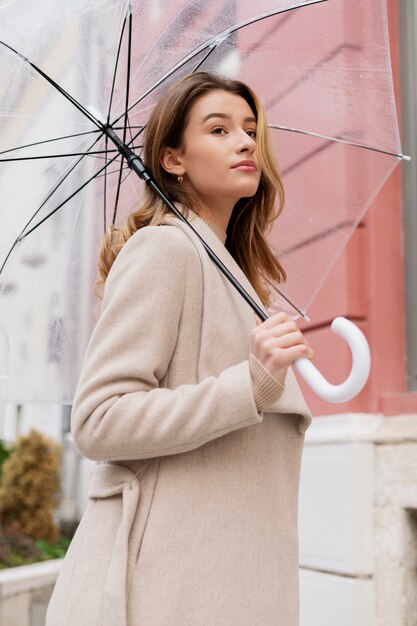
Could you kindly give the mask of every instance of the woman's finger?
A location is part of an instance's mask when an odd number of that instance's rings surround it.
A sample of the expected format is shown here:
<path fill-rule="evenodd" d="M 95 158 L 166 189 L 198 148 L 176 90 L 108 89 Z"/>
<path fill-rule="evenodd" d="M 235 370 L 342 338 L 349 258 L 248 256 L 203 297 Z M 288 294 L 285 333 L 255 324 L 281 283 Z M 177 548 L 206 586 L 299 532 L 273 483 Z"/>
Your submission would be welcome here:
<path fill-rule="evenodd" d="M 284 361 L 289 365 L 299 358 L 308 358 L 310 359 L 314 357 L 314 352 L 308 345 L 304 344 L 297 344 L 299 345 L 292 346 L 288 348 L 277 351 L 277 360 L 281 362 Z"/>
<path fill-rule="evenodd" d="M 285 349 L 294 346 L 304 344 L 308 346 L 308 344 L 301 332 L 298 330 L 294 332 L 290 332 L 278 337 L 275 336 L 264 342 L 263 347 L 269 350 L 280 349 Z"/>
<path fill-rule="evenodd" d="M 274 314 L 261 324 L 263 328 L 268 329 L 282 323 L 287 322 L 291 320 L 291 317 L 287 314 L 283 312 L 279 312 L 279 313 Z M 255 316 L 256 318 L 256 313 Z"/>
<path fill-rule="evenodd" d="M 266 327 L 264 323 L 256 327 L 255 334 L 263 338 L 267 338 L 280 337 L 290 333 L 296 332 L 300 332 L 297 325 L 294 321 L 285 321 L 287 322 L 278 323 L 273 326 Z"/>

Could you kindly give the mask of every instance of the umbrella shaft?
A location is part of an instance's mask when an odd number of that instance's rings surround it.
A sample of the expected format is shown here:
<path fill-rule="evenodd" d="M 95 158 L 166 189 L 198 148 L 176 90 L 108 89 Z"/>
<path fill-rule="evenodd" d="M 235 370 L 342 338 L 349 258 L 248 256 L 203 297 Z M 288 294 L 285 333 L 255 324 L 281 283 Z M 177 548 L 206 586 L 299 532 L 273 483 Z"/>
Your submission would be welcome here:
<path fill-rule="evenodd" d="M 113 141 L 120 153 L 126 160 L 129 167 L 143 180 L 147 183 L 151 180 L 151 178 L 145 167 L 143 161 L 131 150 L 127 144 L 125 144 L 115 132 L 111 126 L 104 126 L 103 129 L 104 133 Z"/>
<path fill-rule="evenodd" d="M 206 250 L 209 256 L 220 270 L 231 283 L 259 317 L 264 321 L 269 318 L 268 317 L 228 269 L 199 234 L 177 208 L 151 178 L 147 184 L 148 184 L 180 219 L 189 226 L 199 239 Z"/>

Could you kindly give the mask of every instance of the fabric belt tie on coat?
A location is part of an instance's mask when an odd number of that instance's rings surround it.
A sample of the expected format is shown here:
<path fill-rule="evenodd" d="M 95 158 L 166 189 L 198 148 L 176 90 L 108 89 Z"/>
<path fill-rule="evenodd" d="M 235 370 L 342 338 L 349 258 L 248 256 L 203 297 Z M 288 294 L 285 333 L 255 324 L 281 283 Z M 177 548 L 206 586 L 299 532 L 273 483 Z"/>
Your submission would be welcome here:
<path fill-rule="evenodd" d="M 114 544 L 103 592 L 103 626 L 127 626 L 127 576 L 129 537 L 139 501 L 140 489 L 140 483 L 134 472 L 123 466 L 112 464 L 100 464 L 95 467 L 90 481 L 89 492 L 89 498 L 105 498 L 117 495 L 122 495 L 122 517 L 116 533 Z"/>

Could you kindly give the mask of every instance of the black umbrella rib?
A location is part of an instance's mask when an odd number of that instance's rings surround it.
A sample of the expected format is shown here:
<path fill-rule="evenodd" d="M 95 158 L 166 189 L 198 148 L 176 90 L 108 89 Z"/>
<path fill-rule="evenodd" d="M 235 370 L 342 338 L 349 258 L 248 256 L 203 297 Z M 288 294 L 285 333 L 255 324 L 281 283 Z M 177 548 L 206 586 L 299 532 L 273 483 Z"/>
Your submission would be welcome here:
<path fill-rule="evenodd" d="M 129 143 L 131 143 L 133 140 L 132 130 L 132 126 L 130 124 L 129 118 L 127 118 L 127 122 L 129 131 L 130 139 Z M 142 147 L 141 145 L 140 147 Z"/>
<path fill-rule="evenodd" d="M 212 46 L 203 58 L 203 59 L 199 61 L 192 71 L 192 73 L 194 73 L 198 71 L 198 70 L 204 63 L 207 59 L 216 49 L 219 44 L 217 43 L 218 44 Z M 146 127 L 146 125 L 142 125 L 136 135 L 132 136 L 132 133 L 130 133 L 130 140 L 127 144 L 132 148 L 131 143 L 141 135 L 144 131 Z M 130 129 L 135 127 L 129 127 Z"/>
<path fill-rule="evenodd" d="M 330 1 L 331 0 L 312 0 L 301 5 L 289 7 L 285 9 L 277 9 L 256 17 L 249 19 L 223 31 L 201 45 L 177 63 L 167 72 L 151 87 L 129 107 L 129 111 L 156 89 L 166 80 L 185 64 L 190 61 L 207 48 L 213 46 L 215 47 L 231 34 L 236 32 L 241 29 L 269 18 L 278 15 L 282 15 L 289 12 Z M 117 123 L 123 117 L 125 113 L 123 113 L 112 122 Z"/>
<path fill-rule="evenodd" d="M 106 232 L 107 228 L 107 167 L 104 172 L 103 191 L 104 195 L 103 202 L 103 213 L 104 211 L 103 222 L 104 232 Z M 108 145 L 108 143 L 109 139 L 107 135 L 105 135 L 105 147 L 107 151 Z M 108 157 L 106 152 L 105 160 L 106 166 L 107 166 L 108 162 Z"/>
<path fill-rule="evenodd" d="M 25 232 L 26 229 L 34 219 L 39 212 L 52 196 L 54 194 L 82 160 L 86 154 L 83 154 L 69 170 L 65 175 L 59 182 L 52 190 L 38 208 L 32 216 L 19 235 L 8 252 L 0 268 L 0 274 L 1 274 L 12 252 L 17 244 L 22 240 L 31 232 L 37 228 L 42 222 L 56 211 L 53 211 L 34 227 L 29 231 Z M 91 144 L 90 149 L 99 141 L 100 137 L 99 137 Z M 119 157 L 115 156 L 110 163 Z M 67 199 L 63 204 L 69 200 Z"/>
<path fill-rule="evenodd" d="M 203 58 L 196 66 L 193 70 L 192 73 L 196 73 L 205 62 L 210 55 L 216 50 L 219 44 L 217 43 L 217 44 L 212 46 Z"/>
<path fill-rule="evenodd" d="M 0 152 L 0 156 L 7 153 L 14 152 L 24 149 L 58 141 L 84 136 L 95 134 L 103 131 L 96 129 L 95 130 L 87 131 L 81 133 L 77 133 L 53 138 L 18 146 L 1 151 Z M 129 127 L 132 129 L 142 129 L 144 125 L 134 125 Z M 66 154 L 59 154 L 57 155 L 46 155 L 41 158 L 47 158 L 51 156 L 69 156 Z M 113 130 L 121 130 L 124 128 L 115 126 Z M 143 146 L 136 146 L 137 149 Z M 35 158 L 34 156 L 29 158 Z"/>
<path fill-rule="evenodd" d="M 110 115 L 112 106 L 117 74 L 118 67 L 121 49 L 127 19 L 127 15 L 125 15 L 119 39 L 118 47 L 113 74 L 112 80 L 112 84 L 108 108 L 107 119 L 107 124 L 110 124 Z M 131 12 L 130 8 L 128 10 L 131 17 Z"/>
<path fill-rule="evenodd" d="M 110 169 L 106 170 L 107 171 L 103 173 L 99 173 L 96 177 L 97 178 L 101 178 L 105 176 L 106 175 L 108 176 L 119 173 L 119 167 L 116 168 L 118 169 L 108 170 Z M 123 171 L 129 170 L 130 173 L 131 169 L 127 163 L 125 162 L 123 169 Z M 113 158 L 111 162 L 108 162 L 108 165 L 111 165 L 111 163 L 116 163 L 117 159 Z"/>
<path fill-rule="evenodd" d="M 57 141 L 79 137 L 96 133 L 101 132 L 98 128 L 97 130 L 86 131 L 81 133 L 77 133 L 53 138 L 35 142 L 7 149 L 7 150 L 0 151 L 0 155 L 10 153 L 8 152 L 13 152 L 31 147 L 33 147 L 50 143 Z"/>
<path fill-rule="evenodd" d="M 161 31 L 156 39 L 153 43 L 153 47 L 148 51 L 146 55 L 142 60 L 137 71 L 140 71 L 140 69 L 146 61 L 149 56 L 156 47 L 157 49 L 162 38 L 166 36 L 166 33 L 169 33 L 171 28 L 176 26 L 177 20 L 182 18 L 183 14 L 185 14 L 185 17 L 189 20 L 183 22 L 183 27 L 189 27 L 192 20 L 189 18 L 191 9 L 196 9 L 194 12 L 194 19 L 199 16 L 201 9 L 199 9 L 200 0 L 194 0 L 196 1 L 189 2 L 187 6 L 183 7 L 180 13 L 173 19 L 170 22 L 165 28 L 165 29 Z M 178 36 L 178 27 L 175 30 L 175 36 L 173 40 L 175 42 Z M 124 113 L 122 113 L 116 122 L 123 117 Z M 170 41 L 168 37 L 168 42 L 164 41 L 169 45 Z M 193 6 L 197 4 L 197 8 Z M 114 122 L 112 125 L 114 129 Z"/>
<path fill-rule="evenodd" d="M 81 156 L 93 156 L 99 158 L 105 158 L 98 155 L 104 155 L 108 153 L 114 153 L 119 151 L 114 148 L 108 149 L 96 151 L 81 152 L 56 154 L 44 155 L 31 156 L 23 157 L 0 158 L 0 162 L 12 162 L 32 160 L 39 160 L 51 158 L 59 158 Z M 132 146 L 132 149 L 137 149 L 142 146 Z"/>
<path fill-rule="evenodd" d="M 119 172 L 119 168 L 117 168 L 117 169 L 109 171 L 107 171 L 107 176 L 110 176 L 114 174 L 118 174 Z M 96 178 L 98 179 L 103 178 L 105 177 L 105 173 L 101 172 L 102 173 L 97 174 Z M 124 172 L 128 171 L 128 173 L 131 173 L 131 171 L 127 164 L 125 165 L 123 169 Z M 107 165 L 111 165 L 110 161 Z M 124 177 L 127 178 L 127 177 L 128 176 Z"/>
<path fill-rule="evenodd" d="M 128 38 L 127 72 L 127 76 L 125 96 L 125 112 L 123 128 L 123 143 L 126 143 L 127 128 L 128 122 L 128 107 L 130 91 L 131 67 L 132 36 L 132 14 L 130 10 L 129 13 Z M 120 192 L 123 173 L 124 158 L 123 153 L 120 163 L 119 174 L 115 201 L 113 211 L 112 222 L 113 226 L 115 223 L 119 200 L 120 196 Z"/>
<path fill-rule="evenodd" d="M 112 159 L 97 172 L 81 185 L 69 196 L 49 213 L 31 229 L 18 237 L 16 243 L 21 241 L 25 238 L 40 226 L 44 222 L 61 208 L 88 185 L 88 184 L 102 173 L 118 156 Z M 60 181 L 60 185 L 61 183 L 64 181 Z"/>
<path fill-rule="evenodd" d="M 107 124 L 110 125 L 110 118 L 113 101 L 114 93 L 119 62 L 122 44 L 128 15 L 129 15 L 130 27 L 130 35 L 131 33 L 131 21 L 132 17 L 131 8 L 129 5 L 128 12 L 124 17 L 123 24 L 119 39 L 118 46 L 112 80 L 112 84 L 107 115 Z M 108 172 L 106 167 L 104 174 L 104 220 L 103 218 L 104 233 L 107 229 L 107 178 Z M 119 181 L 117 186 L 117 190 L 115 203 L 114 214 L 117 210 L 118 201 L 120 192 L 121 179 L 123 167 L 124 158 L 122 154 L 119 176 Z M 105 144 L 107 148 L 109 138 L 106 134 Z M 125 125 L 122 127 L 124 136 L 125 136 Z M 130 80 L 129 74 L 127 79 Z M 112 222 L 114 225 L 114 217 Z M 129 87 L 127 89 L 128 92 Z"/>
<path fill-rule="evenodd" d="M 108 108 L 107 117 L 107 124 L 110 124 L 110 116 L 113 100 L 117 73 L 121 49 L 126 23 L 127 15 L 125 15 L 119 39 L 118 47 L 113 74 L 112 80 L 112 84 Z M 108 173 L 106 168 L 103 175 L 104 177 L 103 186 L 104 184 L 104 203 L 103 210 L 104 212 L 103 223 L 104 233 L 107 229 L 107 175 Z M 107 150 L 109 138 L 107 134 L 105 137 L 105 145 Z M 123 164 L 123 155 L 122 157 L 122 166 Z M 106 158 L 106 165 L 107 163 L 107 156 Z M 131 12 L 129 8 L 130 16 Z"/>
<path fill-rule="evenodd" d="M 127 70 L 127 77 L 125 99 L 125 112 L 123 130 L 123 142 L 126 143 L 126 137 L 128 118 L 128 108 L 130 91 L 131 69 L 132 38 L 132 14 L 130 11 L 129 16 L 128 39 L 128 47 Z"/>
<path fill-rule="evenodd" d="M 212 45 L 202 60 L 199 61 L 192 71 L 192 73 L 194 73 L 198 71 L 200 67 L 204 64 L 207 59 L 217 48 L 220 42 L 220 41 L 213 45 Z M 143 125 L 140 129 L 138 133 L 133 137 L 131 133 L 130 132 L 131 137 L 130 142 L 129 140 L 128 145 L 132 145 L 130 144 L 145 130 L 146 126 L 147 125 Z M 128 111 L 127 107 L 126 109 L 126 113 Z M 130 126 L 129 126 L 129 128 L 135 128 Z M 114 125 L 113 128 L 115 128 Z M 115 120 L 118 121 L 120 120 Z"/>
<path fill-rule="evenodd" d="M 22 54 L 6 43 L 0 40 L 0 44 L 4 45 L 7 48 L 26 62 L 40 75 L 58 91 L 78 109 L 82 113 L 93 123 L 100 129 L 102 128 L 102 123 L 98 120 L 80 103 L 72 96 L 67 92 L 55 81 L 49 76 L 40 68 L 33 63 Z"/>

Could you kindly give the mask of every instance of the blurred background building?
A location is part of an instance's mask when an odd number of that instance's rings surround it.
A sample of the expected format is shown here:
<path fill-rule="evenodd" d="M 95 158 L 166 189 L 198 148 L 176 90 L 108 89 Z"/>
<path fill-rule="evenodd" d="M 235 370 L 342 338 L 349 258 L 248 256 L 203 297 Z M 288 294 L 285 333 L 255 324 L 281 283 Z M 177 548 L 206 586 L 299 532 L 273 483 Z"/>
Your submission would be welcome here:
<path fill-rule="evenodd" d="M 334 383 L 342 382 L 350 369 L 350 356 L 342 340 L 330 332 L 328 325 L 339 313 L 356 322 L 367 336 L 372 352 L 372 367 L 369 381 L 362 393 L 346 405 L 330 405 L 320 400 L 301 382 L 303 391 L 315 418 L 307 432 L 303 459 L 300 500 L 300 560 L 301 626 L 400 626 L 417 625 L 417 189 L 416 167 L 417 145 L 417 4 L 414 0 L 388 0 L 392 63 L 404 154 L 410 154 L 413 160 L 395 171 L 377 197 L 334 268 L 310 311 L 312 322 L 304 328 L 316 355 L 315 361 L 322 372 Z"/>

